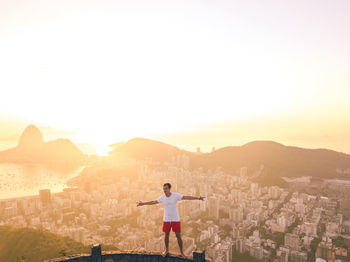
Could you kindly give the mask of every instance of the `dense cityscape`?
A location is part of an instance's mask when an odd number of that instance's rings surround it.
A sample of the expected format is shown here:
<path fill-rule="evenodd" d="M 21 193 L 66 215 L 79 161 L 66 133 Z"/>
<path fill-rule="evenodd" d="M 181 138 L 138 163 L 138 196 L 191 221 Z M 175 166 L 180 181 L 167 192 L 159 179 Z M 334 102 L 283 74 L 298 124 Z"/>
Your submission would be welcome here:
<path fill-rule="evenodd" d="M 107 158 L 101 163 L 87 167 L 83 173 L 69 182 L 73 186 L 58 193 L 51 193 L 49 189 L 40 190 L 39 195 L 26 197 L 0 200 L 0 225 L 7 225 L 13 227 L 28 227 L 47 230 L 56 234 L 69 237 L 86 245 L 97 243 L 116 246 L 120 250 L 142 250 L 164 251 L 164 239 L 161 226 L 163 214 L 163 205 L 137 207 L 136 202 L 154 200 L 163 194 L 162 189 L 163 183 L 168 182 L 173 185 L 172 191 L 185 195 L 205 197 L 205 201 L 180 201 L 178 206 L 182 224 L 182 233 L 185 254 L 189 254 L 196 249 L 206 250 L 206 259 L 217 262 L 244 261 L 304 262 L 313 261 L 319 258 L 329 261 L 349 261 L 350 229 L 348 191 L 347 185 L 327 184 L 327 189 L 309 193 L 302 184 L 291 186 L 287 189 L 276 186 L 261 186 L 250 179 L 256 175 L 243 166 L 233 174 L 224 173 L 219 167 L 215 170 L 206 170 L 202 169 L 190 170 L 190 159 L 185 155 L 179 155 L 170 162 L 160 163 L 151 160 L 143 161 L 128 160 L 117 164 Z M 120 166 L 137 170 L 134 175 L 109 176 Z M 179 253 L 175 236 L 170 234 L 170 253 Z M 244 256 L 247 260 L 238 260 Z"/>

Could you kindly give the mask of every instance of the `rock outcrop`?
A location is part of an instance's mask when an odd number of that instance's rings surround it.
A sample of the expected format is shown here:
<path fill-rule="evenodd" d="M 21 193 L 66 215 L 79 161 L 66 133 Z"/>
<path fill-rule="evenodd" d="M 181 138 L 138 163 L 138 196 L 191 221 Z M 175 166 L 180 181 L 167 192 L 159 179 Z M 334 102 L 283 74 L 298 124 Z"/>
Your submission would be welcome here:
<path fill-rule="evenodd" d="M 47 164 L 55 166 L 65 166 L 76 165 L 84 159 L 85 155 L 68 139 L 60 139 L 44 142 L 43 136 L 38 128 L 32 124 L 26 127 L 19 139 L 18 146 L 4 151 L 0 151 L 0 162 L 30 163 Z"/>

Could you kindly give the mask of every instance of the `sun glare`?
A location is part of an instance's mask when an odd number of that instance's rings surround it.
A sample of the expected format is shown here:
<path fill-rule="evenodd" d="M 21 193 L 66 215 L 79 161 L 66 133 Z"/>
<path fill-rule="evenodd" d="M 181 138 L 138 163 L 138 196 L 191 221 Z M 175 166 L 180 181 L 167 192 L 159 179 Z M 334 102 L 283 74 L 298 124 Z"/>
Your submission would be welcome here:
<path fill-rule="evenodd" d="M 261 36 L 261 32 L 248 22 L 243 29 L 235 17 L 220 10 L 220 20 L 216 15 L 218 10 L 206 5 L 202 6 L 205 16 L 194 17 L 191 9 L 184 10 L 181 5 L 170 8 L 165 4 L 163 12 L 159 12 L 146 5 L 138 10 L 128 2 L 101 12 L 93 8 L 66 14 L 64 21 L 55 16 L 37 25 L 30 24 L 12 28 L 15 33 L 12 38 L 5 34 L 1 41 L 0 62 L 1 86 L 6 87 L 6 98 L 1 100 L 0 109 L 4 114 L 10 113 L 33 123 L 44 123 L 60 129 L 74 131 L 82 138 L 96 144 L 98 154 L 106 155 L 109 144 L 139 136 L 171 132 L 184 132 L 194 126 L 227 121 L 239 121 L 243 119 L 260 119 L 267 116 L 278 116 L 294 112 L 303 114 L 311 109 L 315 111 L 329 106 L 330 98 L 338 104 L 344 104 L 349 91 L 337 92 L 347 84 L 346 72 L 335 67 L 330 70 L 322 64 L 336 65 L 341 58 L 340 51 L 328 50 L 319 57 L 305 49 L 290 46 L 290 42 L 283 38 L 284 28 L 270 27 L 277 31 L 274 37 Z"/>

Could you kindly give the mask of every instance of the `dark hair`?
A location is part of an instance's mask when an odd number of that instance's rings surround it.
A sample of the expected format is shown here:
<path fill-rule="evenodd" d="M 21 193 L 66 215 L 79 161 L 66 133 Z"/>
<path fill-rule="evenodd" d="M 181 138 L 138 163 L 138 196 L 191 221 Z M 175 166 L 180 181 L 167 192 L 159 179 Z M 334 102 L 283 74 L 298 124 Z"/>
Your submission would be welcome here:
<path fill-rule="evenodd" d="M 166 183 L 162 186 L 168 186 L 169 190 L 171 188 L 171 184 L 170 183 Z"/>

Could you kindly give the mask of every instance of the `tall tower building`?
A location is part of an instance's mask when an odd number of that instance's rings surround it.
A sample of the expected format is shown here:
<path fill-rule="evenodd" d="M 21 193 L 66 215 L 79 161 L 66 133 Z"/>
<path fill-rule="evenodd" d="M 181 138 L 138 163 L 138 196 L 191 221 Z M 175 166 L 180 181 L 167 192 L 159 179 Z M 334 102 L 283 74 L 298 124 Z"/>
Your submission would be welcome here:
<path fill-rule="evenodd" d="M 51 194 L 50 189 L 42 189 L 44 190 L 40 190 L 39 193 L 40 200 L 44 207 L 45 206 L 47 205 L 50 204 L 51 200 Z"/>

